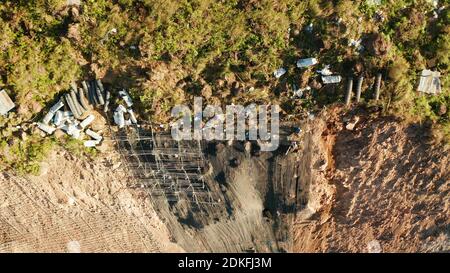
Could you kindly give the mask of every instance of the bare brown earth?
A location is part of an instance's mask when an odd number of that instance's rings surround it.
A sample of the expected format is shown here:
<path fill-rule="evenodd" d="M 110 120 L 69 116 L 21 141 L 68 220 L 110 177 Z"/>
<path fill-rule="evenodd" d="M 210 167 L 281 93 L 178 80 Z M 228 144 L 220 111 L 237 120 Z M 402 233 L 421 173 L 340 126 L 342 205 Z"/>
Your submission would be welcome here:
<path fill-rule="evenodd" d="M 410 125 L 391 118 L 373 116 L 361 110 L 345 114 L 337 108 L 327 111 L 302 125 L 303 132 L 299 139 L 298 151 L 285 156 L 286 146 L 276 153 L 263 153 L 257 156 L 246 152 L 242 143 L 229 144 L 221 151 L 207 156 L 212 168 L 205 176 L 217 199 L 217 204 L 198 207 L 183 201 L 170 205 L 163 200 L 152 199 L 148 194 L 127 187 L 130 178 L 125 172 L 118 155 L 109 144 L 94 161 L 76 157 L 61 149 L 55 150 L 42 166 L 42 173 L 38 176 L 19 176 L 9 172 L 0 173 L 0 252 L 237 252 L 247 251 L 268 252 L 378 252 L 450 251 L 449 192 L 450 188 L 448 151 L 441 146 L 428 144 L 427 129 L 418 125 Z M 240 166 L 231 166 L 229 161 L 234 158 L 239 158 Z"/>
<path fill-rule="evenodd" d="M 394 119 L 384 118 L 368 118 L 366 113 L 350 113 L 343 117 L 339 116 L 337 112 L 328 111 L 327 122 L 317 123 L 308 127 L 313 129 L 309 137 L 317 148 L 329 154 L 327 170 L 323 172 L 313 169 L 315 173 L 311 182 L 310 200 L 307 207 L 312 207 L 313 214 L 309 217 L 297 217 L 294 233 L 295 238 L 294 252 L 401 252 L 450 251 L 450 196 L 449 153 L 444 147 L 437 145 L 433 146 L 428 144 L 426 128 L 421 126 L 404 124 Z M 355 117 L 359 117 L 359 121 L 351 131 L 344 127 L 349 123 L 354 124 Z"/>
<path fill-rule="evenodd" d="M 74 157 L 62 150 L 57 150 L 43 163 L 41 176 L 18 177 L 8 173 L 0 173 L 0 252 L 173 252 L 184 251 L 171 242 L 168 230 L 158 217 L 147 200 L 137 199 L 125 185 L 125 177 L 120 170 L 120 165 L 110 165 L 108 161 L 115 162 L 114 153 L 107 157 L 102 157 L 92 162 Z"/>

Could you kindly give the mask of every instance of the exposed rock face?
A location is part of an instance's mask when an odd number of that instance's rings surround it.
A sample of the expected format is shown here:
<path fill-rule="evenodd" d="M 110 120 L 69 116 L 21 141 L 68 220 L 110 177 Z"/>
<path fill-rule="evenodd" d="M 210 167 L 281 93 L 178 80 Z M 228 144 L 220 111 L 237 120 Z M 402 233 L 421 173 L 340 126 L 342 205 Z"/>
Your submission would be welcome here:
<path fill-rule="evenodd" d="M 72 41 L 77 43 L 81 41 L 81 37 L 79 31 L 79 24 L 71 24 L 70 26 L 69 24 L 68 30 L 67 37 Z"/>
<path fill-rule="evenodd" d="M 312 176 L 311 184 L 320 189 L 336 188 L 334 192 L 329 190 L 327 195 L 317 195 L 316 202 L 312 203 L 313 197 L 307 203 L 316 204 L 315 214 L 308 218 L 300 217 L 294 227 L 294 251 L 299 252 L 401 252 L 450 251 L 450 238 L 448 233 L 450 200 L 448 193 L 450 185 L 448 166 L 449 156 L 442 147 L 426 144 L 423 138 L 426 128 L 415 125 L 402 124 L 392 118 L 368 118 L 366 114 L 361 116 L 362 121 L 355 125 L 353 131 L 341 130 L 345 125 L 343 118 L 329 111 L 327 115 L 327 127 L 319 127 L 315 124 L 312 128 L 322 135 L 322 141 L 312 138 L 313 144 L 323 142 L 327 144 L 321 147 L 327 149 L 330 157 L 328 166 L 324 179 L 317 175 Z M 353 118 L 347 115 L 346 119 Z"/>

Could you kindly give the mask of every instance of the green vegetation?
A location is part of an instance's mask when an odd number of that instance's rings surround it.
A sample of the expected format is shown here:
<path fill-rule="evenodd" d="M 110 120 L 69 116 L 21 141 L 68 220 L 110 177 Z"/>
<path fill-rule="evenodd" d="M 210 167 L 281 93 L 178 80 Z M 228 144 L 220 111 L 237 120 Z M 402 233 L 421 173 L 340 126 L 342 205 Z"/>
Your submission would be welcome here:
<path fill-rule="evenodd" d="M 11 140 L 8 142 L 4 140 L 0 141 L 0 148 L 2 156 L 0 160 L 0 170 L 8 166 L 12 167 L 13 169 L 19 173 L 25 173 L 38 174 L 40 170 L 40 163 L 47 155 L 51 150 L 55 142 L 51 139 L 44 139 L 42 138 L 38 140 L 32 139 L 27 139 L 20 141 L 18 139 L 14 140 Z"/>
<path fill-rule="evenodd" d="M 194 0 L 85 0 L 80 10 L 64 6 L 65 0 L 2 1 L 0 8 L 0 86 L 9 90 L 18 106 L 17 114 L 11 116 L 8 123 L 13 126 L 34 117 L 61 91 L 67 89 L 70 82 L 82 78 L 101 77 L 108 84 L 128 87 L 135 98 L 140 98 L 139 107 L 141 117 L 156 122 L 167 122 L 171 107 L 179 103 L 191 103 L 194 95 L 203 94 L 209 103 L 219 104 L 261 102 L 281 104 L 284 114 L 299 118 L 307 111 L 316 110 L 328 104 L 343 101 L 344 82 L 336 86 L 318 86 L 301 99 L 292 99 L 292 85 L 304 87 L 321 81 L 314 74 L 315 67 L 303 72 L 295 67 L 295 60 L 305 57 L 317 57 L 321 65 L 330 64 L 333 71 L 345 77 L 365 73 L 367 85 L 363 97 L 368 104 L 373 93 L 369 87 L 376 72 L 382 71 L 387 79 L 382 91 L 382 101 L 378 103 L 386 113 L 399 115 L 413 121 L 431 120 L 436 128 L 450 139 L 449 49 L 450 45 L 449 7 L 440 10 L 438 17 L 434 18 L 431 0 L 382 0 L 380 6 L 374 6 L 363 0 L 307 0 L 303 1 L 285 0 L 232 0 L 228 1 Z M 442 75 L 443 93 L 438 96 L 419 96 L 415 90 L 419 72 L 425 68 L 439 70 Z M 349 41 L 362 39 L 365 50 L 360 52 L 349 45 Z M 273 77 L 273 71 L 280 67 L 288 68 L 288 73 L 279 79 Z M 313 27 L 312 33 L 306 30 L 311 23 Z M 240 92 L 230 92 L 234 85 Z M 255 87 L 253 92 L 246 92 L 251 87 Z"/>

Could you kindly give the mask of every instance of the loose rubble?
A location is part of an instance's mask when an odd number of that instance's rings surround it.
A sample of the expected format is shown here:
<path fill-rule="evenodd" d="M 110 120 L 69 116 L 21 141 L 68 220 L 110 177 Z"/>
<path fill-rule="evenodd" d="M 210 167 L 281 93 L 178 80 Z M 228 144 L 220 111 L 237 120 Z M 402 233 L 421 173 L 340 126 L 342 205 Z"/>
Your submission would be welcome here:
<path fill-rule="evenodd" d="M 279 78 L 287 72 L 285 68 L 280 68 L 278 69 L 274 72 L 274 74 L 275 78 Z"/>

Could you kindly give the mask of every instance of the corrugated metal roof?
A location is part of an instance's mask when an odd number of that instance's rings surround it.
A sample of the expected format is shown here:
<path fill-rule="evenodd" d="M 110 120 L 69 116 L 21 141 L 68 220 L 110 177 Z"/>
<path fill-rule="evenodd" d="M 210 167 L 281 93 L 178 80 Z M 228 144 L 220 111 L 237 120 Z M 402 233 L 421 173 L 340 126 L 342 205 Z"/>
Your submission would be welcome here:
<path fill-rule="evenodd" d="M 4 115 L 14 108 L 16 106 L 8 95 L 5 90 L 1 90 L 0 93 L 0 115 Z"/>
<path fill-rule="evenodd" d="M 439 77 L 440 77 L 440 72 L 437 72 L 426 69 L 422 71 L 421 76 L 419 81 L 419 85 L 417 89 L 420 93 L 421 92 L 432 94 L 439 94 L 441 91 L 441 85 Z"/>

